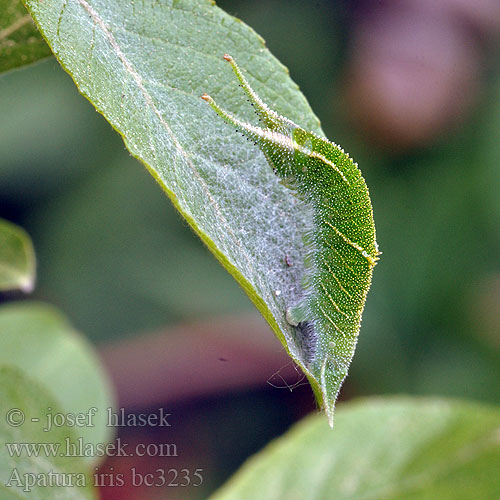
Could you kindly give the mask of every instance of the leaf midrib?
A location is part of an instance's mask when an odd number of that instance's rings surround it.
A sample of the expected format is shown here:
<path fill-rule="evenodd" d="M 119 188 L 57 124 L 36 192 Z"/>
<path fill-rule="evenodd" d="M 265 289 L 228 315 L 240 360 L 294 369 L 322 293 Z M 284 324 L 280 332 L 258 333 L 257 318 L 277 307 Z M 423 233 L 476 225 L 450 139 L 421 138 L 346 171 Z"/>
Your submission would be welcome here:
<path fill-rule="evenodd" d="M 256 275 L 252 262 L 241 241 L 239 241 L 229 223 L 223 214 L 217 202 L 213 197 L 207 185 L 185 151 L 169 125 L 163 117 L 146 88 L 141 76 L 135 69 L 132 64 L 127 58 L 113 35 L 97 11 L 88 3 L 84 0 L 77 0 L 78 4 L 86 11 L 100 28 L 102 32 L 108 40 L 114 52 L 123 65 L 125 70 L 131 75 L 145 99 L 147 104 L 152 110 L 157 117 L 167 133 L 172 139 L 176 149 L 182 156 L 200 184 L 206 195 L 214 211 L 221 223 L 227 230 L 230 237 L 234 244 L 239 247 L 252 273 Z M 63 7 L 59 21 L 61 20 L 64 9 Z M 200 228 L 196 225 L 197 231 L 202 232 Z M 212 240 L 204 233 L 206 238 Z M 244 276 L 245 280 L 248 278 Z"/>

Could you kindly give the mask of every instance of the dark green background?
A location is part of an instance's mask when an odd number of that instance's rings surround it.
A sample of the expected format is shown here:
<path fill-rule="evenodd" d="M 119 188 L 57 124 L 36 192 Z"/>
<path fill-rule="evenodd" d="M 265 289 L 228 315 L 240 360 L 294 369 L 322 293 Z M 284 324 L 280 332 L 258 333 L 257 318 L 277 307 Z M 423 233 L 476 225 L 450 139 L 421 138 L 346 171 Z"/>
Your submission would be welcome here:
<path fill-rule="evenodd" d="M 350 395 L 398 393 L 449 395 L 500 403 L 500 77 L 493 57 L 486 61 L 485 82 L 480 98 L 463 125 L 444 131 L 423 147 L 404 154 L 368 144 L 349 121 L 338 91 L 345 64 L 349 30 L 347 5 L 323 1 L 272 0 L 264 2 L 224 0 L 217 4 L 244 20 L 265 38 L 270 50 L 287 66 L 319 117 L 329 138 L 341 144 L 358 162 L 370 188 L 379 245 L 383 252 L 368 299 L 358 346 L 344 392 Z M 201 244 L 142 166 L 127 153 L 120 138 L 83 97 L 53 59 L 31 67 L 0 76 L 0 216 L 22 225 L 33 237 L 38 259 L 38 285 L 34 296 L 55 304 L 71 318 L 76 327 L 97 343 L 131 336 L 192 319 L 254 310 L 244 293 Z M 260 411 L 274 419 L 268 400 Z"/>

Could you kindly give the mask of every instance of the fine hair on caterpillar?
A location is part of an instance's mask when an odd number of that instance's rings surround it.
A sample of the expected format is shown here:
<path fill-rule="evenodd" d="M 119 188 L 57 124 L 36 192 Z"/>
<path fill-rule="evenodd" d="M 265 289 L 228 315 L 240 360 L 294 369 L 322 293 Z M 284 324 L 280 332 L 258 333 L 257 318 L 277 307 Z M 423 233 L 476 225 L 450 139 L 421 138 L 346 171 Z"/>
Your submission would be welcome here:
<path fill-rule="evenodd" d="M 314 327 L 314 323 L 311 321 L 303 321 L 298 324 L 295 328 L 297 337 L 297 343 L 304 360 L 306 366 L 309 366 L 313 361 L 316 355 L 317 343 L 317 336 Z"/>
<path fill-rule="evenodd" d="M 301 235 L 304 242 L 302 287 L 284 313 L 286 320 L 295 333 L 292 339 L 286 337 L 291 352 L 298 352 L 299 361 L 305 370 L 320 381 L 323 398 L 327 405 L 338 393 L 355 349 L 367 292 L 370 286 L 373 269 L 380 255 L 376 241 L 371 202 L 366 184 L 357 165 L 342 148 L 320 136 L 305 130 L 289 119 L 270 109 L 250 86 L 234 59 L 226 54 L 223 58 L 230 63 L 239 83 L 251 102 L 261 125 L 257 126 L 242 121 L 221 107 L 206 93 L 202 97 L 221 117 L 259 147 L 273 171 L 280 181 L 300 202 L 311 223 Z M 329 409 L 333 413 L 333 402 Z"/>

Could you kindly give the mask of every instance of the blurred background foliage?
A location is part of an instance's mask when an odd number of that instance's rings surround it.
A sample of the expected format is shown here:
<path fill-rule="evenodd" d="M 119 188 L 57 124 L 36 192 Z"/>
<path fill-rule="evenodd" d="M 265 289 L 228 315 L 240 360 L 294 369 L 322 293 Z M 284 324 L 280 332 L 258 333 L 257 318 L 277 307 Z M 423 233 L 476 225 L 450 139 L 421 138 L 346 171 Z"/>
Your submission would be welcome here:
<path fill-rule="evenodd" d="M 382 258 L 374 273 L 356 354 L 342 393 L 344 397 L 385 393 L 439 394 L 500 403 L 500 80 L 499 63 L 500 14 L 497 2 L 486 0 L 468 3 L 459 0 L 383 2 L 308 0 L 219 0 L 218 5 L 247 23 L 263 36 L 270 50 L 285 64 L 321 120 L 326 136 L 340 144 L 358 161 L 370 189 Z M 127 153 L 120 138 L 83 97 L 53 59 L 0 77 L 0 216 L 23 226 L 32 236 L 37 253 L 39 281 L 34 296 L 56 305 L 97 344 L 116 342 L 187 321 L 254 311 L 250 301 L 183 222 L 145 169 Z M 211 488 L 227 476 L 244 458 L 291 422 L 281 398 L 282 391 L 263 387 L 261 392 L 199 402 L 199 411 L 212 411 L 206 430 L 216 425 L 224 436 L 224 421 L 238 430 L 238 449 L 218 450 L 219 473 L 212 478 Z M 253 429 L 247 429 L 249 411 L 255 424 Z M 313 408 L 308 394 L 300 403 Z M 240 424 L 233 424 L 240 414 L 247 415 Z M 269 377 L 281 366 L 269 367 Z M 194 412 L 189 404 L 183 411 Z"/>

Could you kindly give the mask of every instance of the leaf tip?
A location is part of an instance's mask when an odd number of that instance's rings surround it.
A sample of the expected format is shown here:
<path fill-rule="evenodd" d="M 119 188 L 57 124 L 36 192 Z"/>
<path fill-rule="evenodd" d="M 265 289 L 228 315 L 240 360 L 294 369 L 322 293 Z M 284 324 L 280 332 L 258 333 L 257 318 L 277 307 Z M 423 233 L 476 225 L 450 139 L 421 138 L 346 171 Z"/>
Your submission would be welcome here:
<path fill-rule="evenodd" d="M 327 417 L 329 427 L 332 429 L 333 429 L 334 425 L 334 405 L 332 405 L 326 404 L 324 410 Z"/>

